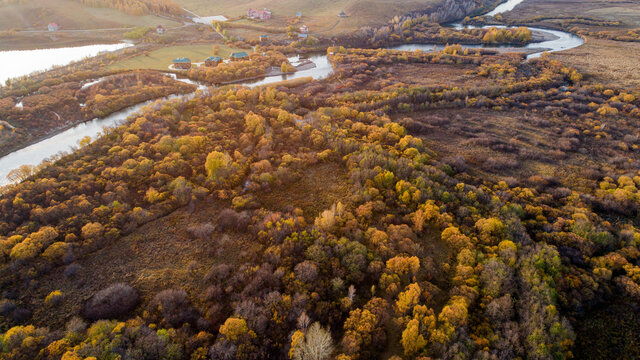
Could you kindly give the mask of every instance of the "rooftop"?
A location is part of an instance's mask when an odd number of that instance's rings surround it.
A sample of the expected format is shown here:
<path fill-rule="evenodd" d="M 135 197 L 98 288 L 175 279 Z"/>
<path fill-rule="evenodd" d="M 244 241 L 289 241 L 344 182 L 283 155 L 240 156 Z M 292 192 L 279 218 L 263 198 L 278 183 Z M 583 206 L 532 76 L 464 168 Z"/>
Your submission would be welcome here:
<path fill-rule="evenodd" d="M 174 59 L 173 62 L 176 63 L 189 63 L 192 61 L 189 58 L 181 57 L 180 58 Z"/>
<path fill-rule="evenodd" d="M 232 53 L 231 56 L 233 58 L 239 58 L 248 57 L 249 55 L 245 52 L 234 52 L 236 53 Z"/>
<path fill-rule="evenodd" d="M 215 56 L 211 56 L 207 58 L 206 57 L 205 61 L 221 61 L 222 59 L 221 57 Z"/>

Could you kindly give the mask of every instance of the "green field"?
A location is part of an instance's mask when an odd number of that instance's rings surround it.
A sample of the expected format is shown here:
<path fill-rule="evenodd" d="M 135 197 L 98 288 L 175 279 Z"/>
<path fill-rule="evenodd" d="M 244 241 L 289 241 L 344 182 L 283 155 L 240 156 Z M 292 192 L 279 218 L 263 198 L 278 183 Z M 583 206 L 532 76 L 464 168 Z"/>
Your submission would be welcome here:
<path fill-rule="evenodd" d="M 167 70 L 173 59 L 180 57 L 187 57 L 194 63 L 203 62 L 205 58 L 213 55 L 213 44 L 201 44 L 199 45 L 171 46 L 156 50 L 151 52 L 147 55 L 141 55 L 115 63 L 108 68 L 113 69 L 144 69 Z M 219 45 L 219 50 L 217 56 L 227 59 L 232 52 L 243 51 L 248 51 L 245 49 L 232 48 L 224 45 Z"/>

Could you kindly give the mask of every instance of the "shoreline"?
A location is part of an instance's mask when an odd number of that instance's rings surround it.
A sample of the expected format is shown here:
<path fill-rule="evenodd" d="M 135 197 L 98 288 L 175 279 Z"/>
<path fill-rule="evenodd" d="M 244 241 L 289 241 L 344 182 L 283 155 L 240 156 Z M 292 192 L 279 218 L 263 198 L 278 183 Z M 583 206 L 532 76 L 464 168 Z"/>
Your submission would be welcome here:
<path fill-rule="evenodd" d="M 179 93 L 172 93 L 165 96 L 150 99 L 126 106 L 110 113 L 102 117 L 98 117 L 86 120 L 76 121 L 54 129 L 46 134 L 37 137 L 24 143 L 0 152 L 0 158 L 4 157 L 38 143 L 58 135 L 74 127 L 91 121 L 104 119 L 117 113 L 125 111 L 129 108 L 151 101 L 156 101 L 174 95 L 181 95 L 190 94 L 189 92 Z"/>

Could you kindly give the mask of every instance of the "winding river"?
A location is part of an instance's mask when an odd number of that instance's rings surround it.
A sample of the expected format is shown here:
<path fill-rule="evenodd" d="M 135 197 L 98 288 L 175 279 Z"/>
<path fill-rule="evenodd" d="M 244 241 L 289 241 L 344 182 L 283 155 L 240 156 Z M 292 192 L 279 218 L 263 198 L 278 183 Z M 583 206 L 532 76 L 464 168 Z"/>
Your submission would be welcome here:
<path fill-rule="evenodd" d="M 123 124 L 128 117 L 138 112 L 145 106 L 160 101 L 164 101 L 172 99 L 187 99 L 193 97 L 196 93 L 182 95 L 175 95 L 135 105 L 101 119 L 95 119 L 75 126 L 55 135 L 0 158 L 0 186 L 10 184 L 7 176 L 10 171 L 23 165 L 35 165 L 62 152 L 70 152 L 79 141 L 87 136 L 94 140 L 100 135 L 105 127 L 113 127 Z M 552 40 L 529 44 L 523 48 L 532 49 L 541 49 L 528 55 L 528 59 L 538 57 L 545 51 L 552 52 L 566 50 L 579 46 L 584 42 L 581 38 L 572 34 L 560 31 L 535 28 L 529 28 L 533 31 L 545 32 L 554 36 Z M 299 71 L 294 74 L 270 77 L 239 84 L 254 87 L 284 80 L 310 76 L 316 79 L 322 79 L 330 75 L 333 69 L 326 55 L 318 55 L 309 58 L 316 64 L 315 68 Z M 64 65 L 64 62 L 56 63 L 47 62 L 41 66 L 38 62 L 49 57 L 48 50 L 52 54 L 56 53 L 62 49 L 49 49 L 47 50 L 33 50 L 39 53 L 32 53 L 30 60 L 26 62 L 34 66 L 30 69 L 22 70 L 22 75 L 49 68 L 54 65 Z M 486 14 L 491 16 L 504 12 L 509 11 L 525 0 L 508 0 Z M 406 50 L 411 51 L 419 49 L 428 52 L 433 51 L 435 44 L 407 44 L 389 48 L 395 50 Z M 76 55 L 68 57 L 66 63 L 80 59 L 93 54 L 73 51 L 74 55 L 81 53 L 85 56 Z M 207 86 L 199 84 L 187 79 L 176 79 L 185 82 L 198 85 L 198 90 L 206 92 Z M 0 52 L 0 64 L 3 58 L 7 58 L 11 52 Z M 475 48 L 486 47 L 482 45 L 469 45 L 468 48 Z M 113 50 L 127 46 L 128 44 L 116 44 L 121 46 L 110 50 Z M 443 49 L 443 45 L 435 45 L 435 49 Z M 458 23 L 452 26 L 459 28 L 464 27 Z M 103 48 L 94 54 L 107 50 Z M 93 83 L 98 82 L 102 79 L 95 79 Z M 175 74 L 166 74 L 175 78 Z M 11 63 L 15 60 L 12 57 L 10 62 L 4 63 Z M 4 76 L 0 72 L 0 79 Z M 61 56 L 55 55 L 59 60 Z M 465 28 L 473 28 L 471 25 Z M 89 82 L 84 86 L 90 86 Z"/>

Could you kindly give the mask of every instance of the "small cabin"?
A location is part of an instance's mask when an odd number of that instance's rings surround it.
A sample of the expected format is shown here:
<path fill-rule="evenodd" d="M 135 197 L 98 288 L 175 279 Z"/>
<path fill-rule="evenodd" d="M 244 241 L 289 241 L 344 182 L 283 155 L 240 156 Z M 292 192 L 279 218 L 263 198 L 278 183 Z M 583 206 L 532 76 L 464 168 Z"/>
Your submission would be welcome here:
<path fill-rule="evenodd" d="M 173 60 L 173 65 L 174 69 L 185 69 L 187 70 L 191 68 L 191 60 L 187 58 L 183 57 L 178 58 Z"/>
<path fill-rule="evenodd" d="M 266 8 L 262 10 L 248 9 L 247 13 L 247 17 L 252 18 L 250 19 L 268 20 L 272 18 L 272 12 Z"/>
<path fill-rule="evenodd" d="M 232 53 L 230 59 L 232 61 L 236 61 L 247 60 L 249 59 L 249 55 L 245 52 L 234 52 L 236 53 Z"/>
<path fill-rule="evenodd" d="M 305 33 L 305 34 L 309 32 L 309 30 L 307 26 L 306 25 L 302 25 L 299 29 L 301 33 Z"/>
<path fill-rule="evenodd" d="M 157 33 L 158 34 L 160 35 L 166 33 L 166 29 L 161 25 L 158 25 L 156 29 Z"/>
<path fill-rule="evenodd" d="M 349 16 L 343 11 L 341 11 L 338 15 L 338 17 L 343 18 L 345 18 Z"/>
<path fill-rule="evenodd" d="M 269 40 L 269 39 L 268 35 L 260 35 L 259 38 L 260 42 L 265 42 Z"/>
<path fill-rule="evenodd" d="M 212 56 L 210 57 L 209 57 L 204 60 L 204 65 L 207 67 L 214 67 L 223 62 L 222 58 L 217 56 Z"/>
<path fill-rule="evenodd" d="M 59 26 L 55 23 L 52 22 L 48 24 L 48 31 L 53 32 L 57 31 L 59 30 Z"/>

